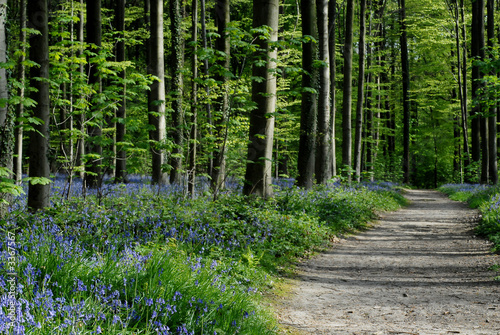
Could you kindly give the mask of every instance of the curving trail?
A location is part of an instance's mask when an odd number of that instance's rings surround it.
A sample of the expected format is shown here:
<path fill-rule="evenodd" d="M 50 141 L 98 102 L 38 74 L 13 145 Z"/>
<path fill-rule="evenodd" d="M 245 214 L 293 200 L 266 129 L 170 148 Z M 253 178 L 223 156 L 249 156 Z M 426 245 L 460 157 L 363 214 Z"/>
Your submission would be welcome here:
<path fill-rule="evenodd" d="M 493 280 L 494 272 L 487 270 L 491 265 L 500 264 L 500 256 L 489 253 L 490 243 L 473 236 L 472 230 L 477 212 L 467 208 L 464 204 L 452 201 L 437 191 L 409 190 L 406 195 L 411 202 L 410 206 L 396 212 L 384 214 L 375 228 L 342 241 L 337 247 L 301 265 L 292 294 L 279 307 L 280 322 L 305 334 L 500 334 L 500 282 Z"/>

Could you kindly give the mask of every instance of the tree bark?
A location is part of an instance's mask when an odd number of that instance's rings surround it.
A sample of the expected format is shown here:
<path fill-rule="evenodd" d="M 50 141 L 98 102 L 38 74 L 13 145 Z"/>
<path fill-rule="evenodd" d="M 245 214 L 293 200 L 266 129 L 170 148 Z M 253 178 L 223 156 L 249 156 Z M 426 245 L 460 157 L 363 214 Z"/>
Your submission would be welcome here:
<path fill-rule="evenodd" d="M 330 24 L 329 33 L 329 51 L 330 61 L 329 65 L 330 73 L 330 114 L 331 146 L 330 150 L 331 162 L 331 170 L 332 176 L 337 176 L 336 149 L 336 131 L 335 127 L 336 111 L 336 28 L 337 10 L 336 1 L 329 1 L 329 20 Z"/>
<path fill-rule="evenodd" d="M 261 77 L 264 81 L 256 80 L 252 81 L 252 99 L 257 108 L 252 111 L 250 115 L 249 143 L 248 148 L 247 164 L 243 192 L 246 195 L 254 194 L 266 198 L 273 196 L 272 184 L 272 158 L 274 127 L 274 114 L 276 106 L 276 77 L 275 72 L 276 68 L 277 50 L 270 44 L 278 40 L 279 0 L 253 0 L 253 28 L 261 27 L 265 25 L 271 28 L 269 41 L 258 39 L 259 48 L 263 51 L 266 62 L 266 66 L 253 65 L 252 74 L 254 78 Z"/>
<path fill-rule="evenodd" d="M 172 107 L 173 111 L 172 116 L 172 129 L 173 127 L 172 137 L 174 144 L 171 157 L 171 163 L 172 169 L 170 173 L 170 182 L 174 184 L 180 184 L 182 177 L 183 153 L 183 127 L 184 119 L 182 107 L 183 95 L 183 77 L 182 73 L 183 61 L 183 43 L 181 22 L 182 24 L 181 4 L 181 0 L 170 0 L 170 11 L 172 42 L 172 55 L 173 63 L 172 74 L 173 96 Z"/>
<path fill-rule="evenodd" d="M 400 27 L 401 31 L 400 35 L 401 53 L 402 72 L 403 82 L 403 182 L 408 184 L 410 181 L 410 121 L 411 117 L 410 104 L 410 96 L 409 92 L 410 88 L 410 80 L 409 65 L 408 50 L 406 26 L 406 11 L 405 0 L 400 0 Z"/>
<path fill-rule="evenodd" d="M 360 0 L 360 14 L 359 18 L 360 22 L 359 43 L 359 58 L 358 81 L 358 92 L 356 108 L 356 118 L 355 141 L 355 175 L 356 181 L 360 182 L 361 176 L 362 146 L 363 118 L 364 91 L 365 81 L 365 55 L 366 45 L 365 41 L 366 29 L 366 0 Z"/>
<path fill-rule="evenodd" d="M 316 50 L 314 44 L 310 41 L 305 41 L 302 45 L 302 64 L 303 68 L 302 83 L 302 95 L 301 114 L 300 129 L 299 152 L 297 185 L 306 189 L 310 189 L 313 185 L 313 178 L 315 170 L 315 142 L 317 111 L 317 96 L 316 92 L 317 86 L 317 70 L 313 67 L 313 63 L 316 58 Z M 316 29 L 315 0 L 301 0 L 302 24 L 302 37 L 309 36 L 316 38 L 317 34 Z"/>
<path fill-rule="evenodd" d="M 349 182 L 351 181 L 352 157 L 352 122 L 351 118 L 352 112 L 352 78 L 353 44 L 353 33 L 354 11 L 354 0 L 347 0 L 346 7 L 346 23 L 344 51 L 344 64 L 343 97 L 343 111 L 342 122 L 343 132 L 342 153 L 343 169 L 345 169 L 346 176 Z"/>
<path fill-rule="evenodd" d="M 498 182 L 497 148 L 497 127 L 496 123 L 497 117 L 497 110 L 496 106 L 492 106 L 489 110 L 488 115 L 488 140 L 489 162 L 489 180 L 492 184 L 496 185 Z M 489 50 L 492 50 L 495 44 L 495 19 L 494 21 L 495 13 L 495 0 L 487 0 L 487 34 L 488 40 L 487 44 Z M 490 74 L 495 76 L 495 71 Z"/>
<path fill-rule="evenodd" d="M 126 165 L 126 151 L 122 143 L 124 143 L 126 131 L 126 104 L 127 100 L 126 95 L 126 84 L 124 83 L 121 92 L 122 98 L 116 113 L 117 120 L 116 123 L 116 138 L 117 153 L 115 171 L 115 182 L 127 182 Z M 125 0 L 117 0 L 115 7 L 116 30 L 119 32 L 121 40 L 117 41 L 116 48 L 116 58 L 117 62 L 124 62 L 125 60 Z M 119 75 L 125 82 L 126 77 L 126 72 L 124 69 Z"/>
<path fill-rule="evenodd" d="M 100 187 L 102 180 L 102 148 L 101 144 L 102 130 L 102 118 L 100 114 L 98 103 L 92 102 L 90 108 L 91 118 L 94 118 L 93 123 L 98 124 L 89 127 L 88 132 L 90 143 L 89 152 L 97 156 L 87 163 L 88 166 L 85 177 L 85 182 L 87 187 L 95 188 Z M 101 45 L 102 32 L 101 21 L 101 0 L 87 0 L 87 41 L 90 45 L 90 51 L 94 53 L 99 53 Z M 88 55 L 88 63 L 89 85 L 93 86 L 97 94 L 100 94 L 102 90 L 102 85 L 96 64 L 92 64 L 90 60 L 93 56 Z"/>
<path fill-rule="evenodd" d="M 198 46 L 197 48 L 198 32 L 198 0 L 192 0 L 192 39 L 193 43 L 192 58 L 192 78 L 191 111 L 191 122 L 190 137 L 189 156 L 188 179 L 188 191 L 192 198 L 195 196 L 196 170 L 197 148 L 197 103 L 198 87 L 197 83 L 198 75 L 198 59 L 197 54 Z"/>
<path fill-rule="evenodd" d="M 471 37 L 471 57 L 483 59 L 482 55 L 484 44 L 484 0 L 474 0 L 472 3 L 472 14 Z M 471 157 L 474 162 L 478 162 L 481 158 L 480 115 L 479 117 L 481 109 L 479 105 L 472 108 L 471 115 L 472 120 L 471 123 Z M 481 73 L 478 66 L 474 65 L 472 67 L 472 99 L 476 98 L 478 94 L 478 90 L 480 87 Z"/>
<path fill-rule="evenodd" d="M 47 157 L 49 145 L 49 132 L 50 110 L 49 85 L 48 81 L 49 75 L 49 53 L 48 8 L 47 0 L 28 0 L 27 7 L 27 14 L 29 25 L 40 31 L 40 34 L 33 34 L 30 38 L 30 60 L 38 64 L 39 67 L 35 66 L 30 68 L 30 86 L 35 89 L 31 92 L 30 97 L 37 103 L 32 110 L 33 116 L 41 120 L 41 124 L 33 125 L 33 129 L 30 133 L 29 156 L 29 178 L 50 178 L 49 162 Z M 30 183 L 28 194 L 28 208 L 34 211 L 50 206 L 50 184 L 38 183 Z M 38 77 L 44 79 L 39 81 Z"/>
<path fill-rule="evenodd" d="M 228 76 L 227 75 L 230 65 L 230 53 L 231 49 L 229 36 L 226 31 L 230 22 L 230 0 L 218 0 L 216 3 L 216 22 L 219 36 L 216 41 L 216 49 L 224 55 L 217 63 L 217 71 L 215 74 L 215 78 L 219 83 L 222 90 L 215 104 L 217 109 L 214 112 L 213 122 L 215 131 L 216 144 L 216 149 L 214 153 L 213 166 L 211 178 L 211 187 L 215 195 L 225 187 L 226 169 L 227 135 L 228 128 L 229 106 L 227 87 Z"/>
<path fill-rule="evenodd" d="M 330 75 L 329 62 L 330 64 L 328 29 L 328 0 L 317 0 L 317 22 L 318 28 L 319 58 L 324 64 L 319 70 L 318 110 L 317 129 L 316 164 L 315 168 L 316 172 L 316 179 L 319 184 L 326 184 L 332 178 L 331 165 L 331 128 L 330 89 Z"/>
<path fill-rule="evenodd" d="M 155 129 L 150 131 L 149 135 L 151 142 L 150 148 L 152 157 L 152 184 L 162 184 L 166 183 L 167 177 L 163 170 L 163 165 L 165 162 L 165 155 L 163 146 L 166 134 L 165 101 L 164 51 L 163 30 L 163 0 L 150 0 L 150 27 L 151 35 L 149 43 L 150 45 L 150 59 L 148 62 L 148 73 L 157 77 L 159 81 L 155 81 L 151 86 L 150 94 L 150 98 L 148 102 L 149 114 L 149 124 Z"/>

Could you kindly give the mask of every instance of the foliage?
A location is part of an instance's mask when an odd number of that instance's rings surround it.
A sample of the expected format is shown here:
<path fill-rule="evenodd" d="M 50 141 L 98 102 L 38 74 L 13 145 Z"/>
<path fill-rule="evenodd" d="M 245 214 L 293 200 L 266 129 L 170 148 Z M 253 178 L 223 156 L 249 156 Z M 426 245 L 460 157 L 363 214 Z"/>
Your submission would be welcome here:
<path fill-rule="evenodd" d="M 374 218 L 374 211 L 396 209 L 401 202 L 401 196 L 388 184 L 367 184 L 350 187 L 334 184 L 305 192 L 292 186 L 294 180 L 279 180 L 276 184 L 276 199 L 269 201 L 241 196 L 240 186 L 235 184 L 214 202 L 199 189 L 196 199 L 185 199 L 180 188 L 173 186 L 150 186 L 148 178 L 132 178 L 128 185 L 104 184 L 101 198 L 96 190 L 90 190 L 85 199 L 81 196 L 79 180 L 75 181 L 69 199 L 65 200 L 67 181 L 60 177 L 54 181 L 52 193 L 53 207 L 35 215 L 24 211 L 25 197 L 18 198 L 0 232 L 0 284 L 5 287 L 9 278 L 6 259 L 9 255 L 5 238 L 15 232 L 16 246 L 16 273 L 20 274 L 16 294 L 20 319 L 15 323 L 21 333 L 40 334 L 98 333 L 109 334 L 132 332 L 143 334 L 160 333 L 195 334 L 274 334 L 278 332 L 270 312 L 263 309 L 259 292 L 270 289 L 281 270 L 288 269 L 295 260 L 327 246 L 333 235 L 353 231 L 363 227 L 366 221 Z M 0 299 L 0 326 L 3 332 L 7 324 L 8 299 Z"/>

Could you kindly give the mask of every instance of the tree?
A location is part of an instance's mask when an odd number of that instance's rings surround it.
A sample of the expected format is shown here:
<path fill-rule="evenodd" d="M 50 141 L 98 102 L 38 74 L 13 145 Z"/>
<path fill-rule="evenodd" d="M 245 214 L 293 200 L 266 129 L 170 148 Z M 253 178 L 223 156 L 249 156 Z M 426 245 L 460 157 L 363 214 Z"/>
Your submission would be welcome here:
<path fill-rule="evenodd" d="M 170 11 L 172 42 L 172 81 L 173 89 L 171 93 L 173 95 L 172 108 L 172 139 L 174 143 L 171 158 L 171 165 L 170 182 L 174 184 L 179 184 L 182 178 L 183 146 L 183 128 L 184 124 L 183 111 L 183 77 L 182 73 L 183 61 L 183 40 L 181 22 L 182 24 L 181 4 L 181 0 L 170 0 Z"/>
<path fill-rule="evenodd" d="M 484 43 L 484 0 L 472 0 L 472 13 L 471 36 L 471 57 L 482 59 Z M 481 156 L 480 133 L 480 106 L 478 105 L 472 108 L 471 115 L 472 120 L 471 123 L 471 157 L 474 162 L 479 162 Z M 480 86 L 481 75 L 479 67 L 476 65 L 472 65 L 472 74 L 471 78 L 472 82 L 471 86 L 473 99 L 477 97 Z"/>
<path fill-rule="evenodd" d="M 332 177 L 331 150 L 331 125 L 330 92 L 329 43 L 328 32 L 329 28 L 328 23 L 328 0 L 317 0 L 317 16 L 319 52 L 319 60 L 322 64 L 319 70 L 318 110 L 317 125 L 316 167 L 316 179 L 319 184 L 324 184 Z"/>
<path fill-rule="evenodd" d="M 410 88 L 410 74 L 409 69 L 408 48 L 406 24 L 406 9 L 405 0 L 400 0 L 400 12 L 399 16 L 400 24 L 400 35 L 401 57 L 403 84 L 403 158 L 403 183 L 410 183 L 410 122 L 411 117 L 410 104 L 410 96 L 409 92 Z"/>
<path fill-rule="evenodd" d="M 365 41 L 366 29 L 366 0 L 360 0 L 360 11 L 359 18 L 360 22 L 359 43 L 359 58 L 358 81 L 358 92 L 356 108 L 356 118 L 355 141 L 355 176 L 357 181 L 359 182 L 361 177 L 362 144 L 363 120 L 364 87 L 365 85 L 365 55 L 366 45 Z"/>
<path fill-rule="evenodd" d="M 330 129 L 331 133 L 330 135 L 331 141 L 330 145 L 331 169 L 332 176 L 337 176 L 336 149 L 336 131 L 335 127 L 336 113 L 336 26 L 337 8 L 336 1 L 329 1 L 329 20 L 330 24 L 329 31 L 329 51 L 330 61 L 329 65 L 330 73 Z"/>
<path fill-rule="evenodd" d="M 217 0 L 215 10 L 215 14 L 218 36 L 216 40 L 216 49 L 220 54 L 216 63 L 216 71 L 214 78 L 220 85 L 221 91 L 215 103 L 216 107 L 213 120 L 216 140 L 216 147 L 214 155 L 211 178 L 211 187 L 215 195 L 224 188 L 226 175 L 226 159 L 228 130 L 227 125 L 229 114 L 229 101 L 227 89 L 228 75 L 230 64 L 230 53 L 231 49 L 230 40 L 226 30 L 230 21 L 230 0 Z"/>
<path fill-rule="evenodd" d="M 164 184 L 166 181 L 166 176 L 163 170 L 163 164 L 165 163 L 164 144 L 166 132 L 165 107 L 165 87 L 164 64 L 163 19 L 163 0 L 151 0 L 150 15 L 150 28 L 151 34 L 149 42 L 150 48 L 150 58 L 148 61 L 148 73 L 159 78 L 151 86 L 148 101 L 148 107 L 149 111 L 148 116 L 150 125 L 153 129 L 149 132 L 150 142 L 150 147 L 152 158 L 152 183 L 157 184 Z"/>
<path fill-rule="evenodd" d="M 102 182 L 102 148 L 101 144 L 102 130 L 102 117 L 99 105 L 95 97 L 102 93 L 102 85 L 98 69 L 96 64 L 92 62 L 92 58 L 96 57 L 100 51 L 102 35 L 101 18 L 101 0 L 87 0 L 87 31 L 86 40 L 89 45 L 90 51 L 88 58 L 88 66 L 89 84 L 93 86 L 95 93 L 90 108 L 90 113 L 92 121 L 92 125 L 88 129 L 88 133 L 90 142 L 89 155 L 90 162 L 88 165 L 85 176 L 86 186 L 93 188 L 99 187 Z"/>
<path fill-rule="evenodd" d="M 115 182 L 127 182 L 126 173 L 126 151 L 123 144 L 125 140 L 126 124 L 125 120 L 126 118 L 126 86 L 124 82 L 121 92 L 122 99 L 116 112 L 116 139 L 117 153 L 115 171 Z M 121 62 L 125 61 L 125 0 L 117 0 L 115 6 L 115 12 L 116 28 L 118 32 L 118 38 L 116 45 L 116 61 Z M 125 82 L 126 77 L 126 72 L 124 69 L 119 75 Z"/>
<path fill-rule="evenodd" d="M 497 146 L 497 127 L 496 123 L 497 117 L 497 106 L 494 105 L 489 108 L 488 115 L 488 134 L 489 138 L 488 140 L 489 162 L 489 179 L 491 183 L 495 185 L 498 183 Z M 493 50 L 496 35 L 495 26 L 495 0 L 487 0 L 487 31 L 488 43 L 487 43 L 489 50 Z M 490 75 L 496 75 L 493 71 Z"/>
<path fill-rule="evenodd" d="M 262 197 L 267 198 L 272 196 L 272 159 L 274 124 L 274 116 L 276 105 L 276 67 L 277 49 L 273 43 L 277 42 L 279 13 L 279 0 L 253 0 L 253 27 L 258 31 L 266 28 L 268 38 L 259 37 L 257 42 L 260 54 L 265 58 L 264 66 L 258 58 L 252 68 L 252 75 L 254 79 L 252 83 L 252 100 L 256 106 L 250 115 L 249 141 L 248 148 L 247 163 L 243 193 L 246 195 L 255 194 Z"/>
<path fill-rule="evenodd" d="M 342 151 L 342 157 L 343 167 L 346 171 L 349 182 L 351 179 L 352 157 L 352 122 L 351 118 L 352 110 L 352 72 L 353 50 L 353 34 L 354 12 L 354 0 L 347 0 L 346 7 L 346 26 L 345 33 L 344 56 L 344 68 L 343 91 L 343 100 L 342 123 L 343 132 Z"/>
<path fill-rule="evenodd" d="M 27 5 L 27 16 L 30 27 L 36 29 L 41 33 L 30 35 L 30 60 L 38 64 L 40 66 L 33 66 L 30 70 L 30 85 L 32 89 L 30 96 L 36 103 L 32 111 L 34 117 L 40 119 L 39 123 L 35 124 L 30 132 L 29 145 L 29 178 L 39 178 L 30 182 L 28 193 L 28 207 L 35 211 L 50 206 L 50 184 L 43 180 L 49 178 L 50 174 L 48 157 L 49 141 L 50 100 L 49 95 L 49 42 L 48 19 L 48 7 L 47 0 L 28 0 Z"/>
<path fill-rule="evenodd" d="M 302 22 L 302 34 L 304 40 L 302 44 L 302 65 L 303 69 L 302 80 L 302 90 L 301 113 L 300 130 L 299 151 L 298 170 L 297 185 L 306 189 L 310 189 L 313 184 L 313 176 L 315 169 L 315 141 L 317 113 L 317 69 L 312 66 L 316 57 L 316 50 L 313 42 L 317 35 L 316 28 L 317 30 L 316 20 L 315 1 L 311 1 L 301 0 Z"/>
<path fill-rule="evenodd" d="M 192 0 L 192 39 L 193 43 L 192 58 L 192 77 L 191 110 L 190 146 L 189 151 L 188 183 L 188 192 L 193 198 L 195 194 L 196 168 L 197 150 L 197 135 L 198 129 L 197 125 L 198 119 L 197 121 L 198 86 L 197 82 L 198 78 L 198 58 L 197 54 L 198 50 L 198 46 L 197 42 L 198 36 L 198 0 Z"/>

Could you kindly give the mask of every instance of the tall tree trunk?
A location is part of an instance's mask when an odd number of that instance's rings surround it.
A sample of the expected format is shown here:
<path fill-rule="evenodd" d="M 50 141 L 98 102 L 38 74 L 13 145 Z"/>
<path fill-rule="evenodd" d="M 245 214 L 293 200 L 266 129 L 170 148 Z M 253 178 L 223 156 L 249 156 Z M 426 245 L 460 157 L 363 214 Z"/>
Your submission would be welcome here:
<path fill-rule="evenodd" d="M 189 155 L 188 180 L 188 191 L 192 198 L 195 196 L 196 169 L 197 149 L 197 103 L 198 87 L 197 83 L 198 75 L 198 56 L 197 58 L 198 47 L 197 43 L 198 37 L 198 0 L 192 0 L 192 39 L 193 43 L 192 58 L 192 79 L 191 112 L 190 146 Z"/>
<path fill-rule="evenodd" d="M 172 169 L 170 173 L 170 182 L 174 184 L 179 184 L 182 178 L 183 146 L 183 125 L 184 121 L 182 105 L 183 97 L 183 78 L 182 74 L 183 60 L 183 52 L 182 23 L 181 0 L 170 0 L 170 11 L 172 42 L 172 55 L 173 63 L 172 74 L 173 96 L 172 107 L 173 111 L 172 116 L 172 124 L 173 128 L 172 137 L 174 144 L 171 157 L 171 163 Z"/>
<path fill-rule="evenodd" d="M 329 33 L 329 52 L 330 60 L 329 64 L 330 72 L 330 125 L 331 135 L 330 133 L 331 141 L 330 147 L 331 165 L 331 170 L 332 176 L 337 176 L 336 149 L 336 131 L 335 127 L 336 109 L 336 28 L 337 10 L 336 1 L 329 1 L 329 20 L 330 24 Z"/>
<path fill-rule="evenodd" d="M 78 141 L 77 139 L 76 165 L 79 167 L 80 177 L 83 180 L 85 177 L 85 166 L 84 162 L 85 148 L 85 125 L 86 115 L 84 111 L 85 110 L 81 110 L 79 117 L 77 120 L 77 125 L 79 132 Z M 80 0 L 79 25 L 78 23 L 78 40 L 79 44 L 78 53 L 78 58 L 84 58 L 84 16 L 84 4 L 83 0 Z M 81 62 L 79 71 L 81 77 L 85 77 L 85 69 L 84 64 L 85 63 Z M 84 99 L 83 94 L 79 96 L 80 101 Z M 83 188 L 83 192 L 85 188 L 85 183 L 82 183 Z"/>
<path fill-rule="evenodd" d="M 35 66 L 30 68 L 30 85 L 32 89 L 30 96 L 36 103 L 32 110 L 33 116 L 41 120 L 40 124 L 33 125 L 34 130 L 30 131 L 29 158 L 29 178 L 35 178 L 39 177 L 46 178 L 50 177 L 49 161 L 47 156 L 49 145 L 49 130 L 50 112 L 49 85 L 48 80 L 49 76 L 48 11 L 47 0 L 28 0 L 27 7 L 27 16 L 29 21 L 41 34 L 33 34 L 30 38 L 30 60 L 38 64 L 39 67 Z M 28 207 L 34 211 L 50 206 L 50 184 L 42 183 L 30 183 L 28 194 Z M 46 80 L 38 80 L 42 78 Z"/>
<path fill-rule="evenodd" d="M 302 97 L 299 146 L 298 175 L 297 182 L 298 186 L 310 189 L 313 185 L 313 177 L 315 170 L 315 142 L 317 111 L 317 94 L 315 93 L 317 88 L 317 70 L 313 67 L 313 63 L 316 58 L 316 50 L 314 44 L 310 41 L 305 41 L 302 45 L 303 49 L 302 54 L 302 64 L 303 68 L 302 83 Z M 308 35 L 316 38 L 316 21 L 315 0 L 301 0 L 302 24 L 302 36 Z"/>
<path fill-rule="evenodd" d="M 343 115 L 342 119 L 343 131 L 342 154 L 343 167 L 346 171 L 349 182 L 351 181 L 352 157 L 352 122 L 351 118 L 352 110 L 352 78 L 353 44 L 353 33 L 354 11 L 354 0 L 347 0 L 346 5 L 346 22 L 344 52 L 344 64 L 343 97 Z"/>
<path fill-rule="evenodd" d="M 360 0 L 360 14 L 359 51 L 359 59 L 358 82 L 358 94 L 356 108 L 356 118 L 355 141 L 355 157 L 354 161 L 355 171 L 355 179 L 359 182 L 361 178 L 362 144 L 363 120 L 364 89 L 365 83 L 365 55 L 366 45 L 365 41 L 366 29 L 366 0 Z"/>
<path fill-rule="evenodd" d="M 230 40 L 226 30 L 230 21 L 230 0 L 217 0 L 216 5 L 216 21 L 219 36 L 216 41 L 216 49 L 224 55 L 221 60 L 217 61 L 218 70 L 214 77 L 220 84 L 222 90 L 216 102 L 216 109 L 213 120 L 216 136 L 216 149 L 214 153 L 213 168 L 211 178 L 211 187 L 215 195 L 225 186 L 226 170 L 226 159 L 228 127 L 229 107 L 227 84 L 228 78 L 226 73 L 229 71 L 230 61 Z"/>
<path fill-rule="evenodd" d="M 400 36 L 401 52 L 402 73 L 403 81 L 403 183 L 410 183 L 410 120 L 411 116 L 410 105 L 410 93 L 409 95 L 410 83 L 409 63 L 408 52 L 407 35 L 406 26 L 406 11 L 405 0 L 400 0 L 400 26 L 401 32 Z"/>
<path fill-rule="evenodd" d="M 93 101 L 90 108 L 91 117 L 95 119 L 93 123 L 98 125 L 90 126 L 88 130 L 88 134 L 91 141 L 89 152 L 96 156 L 92 158 L 88 166 L 85 177 L 86 186 L 93 188 L 99 187 L 102 182 L 102 148 L 101 144 L 102 130 L 102 117 L 98 116 L 100 113 L 98 103 Z M 100 52 L 102 34 L 101 21 L 101 0 L 87 0 L 87 41 L 90 45 L 90 51 L 96 54 Z M 93 56 L 88 56 L 88 61 L 89 67 L 88 71 L 89 77 L 88 81 L 90 85 L 94 86 L 96 93 L 100 94 L 102 90 L 102 85 L 96 64 L 91 64 L 90 60 Z"/>
<path fill-rule="evenodd" d="M 26 73 L 24 63 L 26 59 L 26 31 L 24 30 L 26 27 L 26 0 L 20 0 L 19 8 L 20 12 L 20 22 L 19 20 L 20 30 L 19 37 L 21 53 L 18 64 L 18 79 L 22 86 L 18 89 L 18 94 L 21 100 L 25 98 L 25 87 Z M 15 136 L 15 146 L 14 151 L 15 155 L 14 166 L 14 173 L 16 182 L 19 186 L 22 180 L 23 166 L 23 121 L 16 121 Z M 24 105 L 20 102 L 16 107 L 16 116 L 17 120 L 24 116 Z"/>
<path fill-rule="evenodd" d="M 316 179 L 319 184 L 326 184 L 332 176 L 331 167 L 331 124 L 330 120 L 331 116 L 330 101 L 330 84 L 329 53 L 328 22 L 328 0 L 317 0 L 317 14 L 319 53 L 319 60 L 325 64 L 319 70 L 319 82 L 317 132 L 316 161 Z"/>
<path fill-rule="evenodd" d="M 492 184 L 496 185 L 498 181 L 497 148 L 497 127 L 496 123 L 497 117 L 497 110 L 496 106 L 492 106 L 489 110 L 488 115 L 488 131 L 489 141 L 488 145 L 489 155 L 489 179 Z M 489 49 L 492 50 L 495 44 L 495 0 L 487 0 L 487 32 L 488 42 L 487 44 Z M 495 71 L 490 74 L 495 76 Z"/>
<path fill-rule="evenodd" d="M 8 177 L 11 177 L 13 149 L 13 121 L 8 112 L 8 104 L 0 105 L 0 168 L 6 168 Z M 4 63 L 7 59 L 7 45 L 6 34 L 7 12 L 7 0 L 0 0 L 0 62 Z M 5 68 L 0 68 L 0 99 L 4 100 L 8 99 L 8 91 L 7 72 Z M 0 200 L 11 202 L 12 198 L 11 194 L 0 193 Z M 7 212 L 6 204 L 0 202 L 0 220 Z"/>
<path fill-rule="evenodd" d="M 150 58 L 148 62 L 148 73 L 155 76 L 160 80 L 151 84 L 150 98 L 148 102 L 149 114 L 149 124 L 155 129 L 150 131 L 149 137 L 152 142 L 150 147 L 152 158 L 152 184 L 162 184 L 166 183 L 166 174 L 162 171 L 165 160 L 165 155 L 163 145 L 165 140 L 166 132 L 165 105 L 165 94 L 164 43 L 163 39 L 164 35 L 163 30 L 163 0 L 150 0 L 150 28 L 151 34 L 149 43 L 150 47 Z"/>
<path fill-rule="evenodd" d="M 126 84 L 124 83 L 121 92 L 122 98 L 116 113 L 117 120 L 116 123 L 116 139 L 117 153 L 115 171 L 115 182 L 127 182 L 126 165 L 126 152 L 122 143 L 125 141 L 126 125 L 125 118 L 126 120 Z M 117 41 L 116 48 L 116 58 L 117 62 L 124 62 L 125 60 L 125 0 L 116 0 L 115 10 L 116 30 L 119 32 L 121 40 Z M 123 80 L 125 83 L 126 75 L 125 70 L 118 74 Z"/>
<path fill-rule="evenodd" d="M 275 74 L 277 54 L 277 49 L 271 45 L 278 40 L 279 0 L 253 0 L 253 27 L 257 28 L 265 25 L 271 28 L 269 41 L 258 39 L 259 48 L 263 50 L 266 61 L 266 66 L 253 65 L 252 74 L 253 78 L 264 78 L 263 82 L 255 79 L 252 83 L 252 100 L 258 107 L 251 112 L 250 118 L 249 140 L 247 162 L 243 192 L 246 195 L 254 194 L 266 198 L 273 196 L 272 184 L 272 159 L 274 124 L 274 114 L 276 106 L 276 78 Z"/>
<path fill-rule="evenodd" d="M 482 59 L 483 48 L 484 46 L 484 0 L 474 0 L 472 3 L 472 14 L 471 37 L 471 57 Z M 480 130 L 480 106 L 476 106 L 472 108 L 471 115 L 472 121 L 471 128 L 471 157 L 474 162 L 479 162 L 481 157 Z M 478 90 L 480 87 L 481 73 L 477 65 L 472 65 L 472 99 L 476 98 L 478 94 Z"/>

